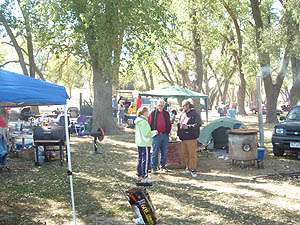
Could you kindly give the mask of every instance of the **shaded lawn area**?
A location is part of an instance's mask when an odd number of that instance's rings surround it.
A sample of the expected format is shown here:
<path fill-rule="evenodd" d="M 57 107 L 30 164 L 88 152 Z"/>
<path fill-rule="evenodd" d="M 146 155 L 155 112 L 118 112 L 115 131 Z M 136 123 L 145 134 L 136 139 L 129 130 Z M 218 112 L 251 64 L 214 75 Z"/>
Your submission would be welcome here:
<path fill-rule="evenodd" d="M 300 224 L 300 181 L 287 179 L 281 180 L 271 180 L 261 179 L 254 181 L 253 176 L 279 171 L 300 171 L 300 162 L 291 157 L 275 158 L 270 154 L 270 149 L 265 164 L 265 169 L 258 170 L 253 168 L 247 169 L 232 168 L 229 161 L 219 159 L 213 154 L 199 156 L 199 177 L 192 179 L 182 174 L 182 170 L 174 170 L 165 174 L 152 175 L 155 185 L 149 191 L 159 217 L 161 225 L 236 224 L 273 224 L 277 225 L 294 224 Z M 120 135 L 107 137 L 104 142 L 103 146 L 105 153 L 101 155 L 95 155 L 92 150 L 91 139 L 73 137 L 72 141 L 75 199 L 78 216 L 79 224 L 120 225 L 131 225 L 132 212 L 123 192 L 135 183 L 136 150 L 133 143 L 134 137 L 133 132 Z M 20 159 L 12 159 L 10 163 L 11 172 L 4 172 L 0 174 L 0 225 L 41 224 L 51 224 L 56 225 L 69 224 L 71 220 L 69 192 L 69 187 L 66 164 L 61 168 L 58 161 L 47 163 L 40 167 L 34 167 L 32 162 L 28 162 Z"/>

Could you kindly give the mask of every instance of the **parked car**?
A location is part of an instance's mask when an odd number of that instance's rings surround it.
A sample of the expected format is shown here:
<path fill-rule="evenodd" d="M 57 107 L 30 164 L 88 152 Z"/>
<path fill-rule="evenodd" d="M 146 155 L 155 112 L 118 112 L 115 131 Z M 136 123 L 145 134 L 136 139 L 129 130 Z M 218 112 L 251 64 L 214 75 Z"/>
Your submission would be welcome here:
<path fill-rule="evenodd" d="M 292 108 L 292 109 L 288 114 L 286 118 L 284 117 L 280 117 L 281 122 L 274 127 L 274 131 L 272 137 L 273 152 L 275 156 L 283 156 L 286 150 L 290 150 L 298 152 L 299 155 L 300 151 L 300 106 L 296 106 Z"/>
<path fill-rule="evenodd" d="M 250 109 L 251 112 L 255 114 L 259 113 L 258 112 L 258 107 L 254 107 Z M 267 114 L 267 110 L 266 106 L 262 106 L 262 110 L 264 116 L 265 115 Z M 277 109 L 276 113 L 278 114 L 276 115 L 280 115 L 284 112 L 282 110 L 278 109 Z"/>

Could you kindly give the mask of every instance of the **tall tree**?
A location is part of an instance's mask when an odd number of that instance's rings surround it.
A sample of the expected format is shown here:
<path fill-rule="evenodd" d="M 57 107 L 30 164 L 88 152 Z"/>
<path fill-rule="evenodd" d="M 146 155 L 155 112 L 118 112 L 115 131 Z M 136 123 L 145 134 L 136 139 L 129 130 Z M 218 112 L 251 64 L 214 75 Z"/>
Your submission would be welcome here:
<path fill-rule="evenodd" d="M 291 69 L 293 82 L 292 83 L 292 87 L 290 91 L 290 101 L 291 105 L 293 105 L 297 104 L 300 100 L 300 11 L 299 7 L 295 7 L 295 5 L 299 5 L 299 1 L 295 0 L 290 0 L 292 1 L 287 1 L 283 6 L 288 14 L 288 18 L 285 19 L 287 19 L 290 26 L 290 31 L 289 35 L 292 37 L 291 40 L 293 47 L 291 54 L 290 63 L 291 61 Z"/>
<path fill-rule="evenodd" d="M 235 34 L 232 39 L 233 44 L 235 45 L 232 50 L 234 55 L 235 60 L 235 64 L 237 68 L 238 73 L 240 82 L 239 84 L 238 95 L 238 108 L 239 114 L 244 115 L 246 115 L 245 107 L 246 87 L 246 82 L 244 73 L 243 68 L 243 40 L 241 28 L 241 21 L 238 16 L 242 17 L 242 12 L 243 6 L 240 2 L 232 1 L 229 3 L 224 0 L 221 0 L 222 3 L 230 17 L 232 21 L 234 26 Z M 237 14 L 239 13 L 240 15 Z"/>
<path fill-rule="evenodd" d="M 168 11 L 164 2 L 152 0 L 139 1 L 125 0 L 121 1 L 105 0 L 74 0 L 66 1 L 62 0 L 54 1 L 46 0 L 38 4 L 37 10 L 41 10 L 39 15 L 45 19 L 41 25 L 41 32 L 43 41 L 56 48 L 57 52 L 64 51 L 69 51 L 79 56 L 86 62 L 91 64 L 93 76 L 94 98 L 93 125 L 94 130 L 102 126 L 109 133 L 114 133 L 116 129 L 112 116 L 111 99 L 113 82 L 118 73 L 120 64 L 121 54 L 121 48 L 126 48 L 123 52 L 127 52 L 134 51 L 135 46 L 131 45 L 132 41 L 138 39 L 145 45 L 151 46 L 154 40 L 164 37 L 169 17 L 167 14 Z"/>
<path fill-rule="evenodd" d="M 19 63 L 21 68 L 24 75 L 28 75 L 35 78 L 37 72 L 41 79 L 44 79 L 43 73 L 41 71 L 38 67 L 35 61 L 35 56 L 33 32 L 33 21 L 35 17 L 32 10 L 35 1 L 27 0 L 19 0 L 15 1 L 11 0 L 7 0 L 0 5 L 0 23 L 4 28 L 5 32 L 8 36 L 11 42 L 4 42 L 13 47 L 17 53 L 18 59 L 17 61 L 13 60 L 6 62 L 1 66 L 6 65 L 9 63 Z M 23 47 L 22 42 L 26 42 L 25 43 L 26 48 Z"/>
<path fill-rule="evenodd" d="M 271 47 L 265 47 L 266 41 L 265 32 L 270 32 L 271 20 L 271 11 L 270 13 L 271 6 L 270 4 L 262 6 L 260 0 L 250 0 L 250 4 L 253 18 L 255 25 L 255 31 L 256 43 L 258 55 L 258 62 L 261 68 L 261 73 L 263 77 L 264 89 L 265 89 L 267 105 L 267 112 L 266 123 L 278 123 L 277 115 L 276 111 L 278 98 L 283 81 L 287 72 L 289 62 L 290 44 L 290 35 L 287 39 L 287 42 L 280 47 L 284 49 L 281 66 L 274 81 L 272 77 L 271 62 Z M 285 31 L 288 36 L 290 31 L 289 26 L 285 27 Z M 287 24 L 284 22 L 285 26 Z"/>

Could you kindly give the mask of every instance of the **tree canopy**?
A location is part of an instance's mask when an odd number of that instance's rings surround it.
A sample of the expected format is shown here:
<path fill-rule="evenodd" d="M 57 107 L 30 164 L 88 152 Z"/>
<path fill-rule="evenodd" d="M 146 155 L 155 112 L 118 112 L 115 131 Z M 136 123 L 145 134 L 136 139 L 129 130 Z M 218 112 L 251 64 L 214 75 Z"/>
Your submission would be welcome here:
<path fill-rule="evenodd" d="M 81 86 L 88 80 L 92 82 L 94 103 L 94 130 L 101 126 L 110 132 L 116 130 L 112 118 L 107 118 L 111 113 L 111 97 L 113 89 L 124 88 L 132 84 L 137 90 L 148 90 L 160 86 L 177 85 L 210 95 L 210 107 L 220 102 L 238 102 L 239 114 L 246 114 L 246 107 L 254 107 L 256 103 L 255 77 L 259 74 L 263 75 L 265 101 L 268 109 L 267 122 L 277 122 L 276 111 L 278 99 L 284 99 L 292 104 L 300 100 L 300 33 L 299 29 L 300 13 L 299 0 L 291 0 L 287 1 L 273 0 L 260 1 L 256 0 L 210 0 L 206 1 L 192 0 L 143 0 L 125 0 L 121 1 L 107 0 L 56 0 L 7 0 L 0 4 L 0 19 L 3 44 L 12 46 L 17 54 L 10 62 L 19 62 L 24 74 L 34 76 L 38 74 L 40 78 L 61 82 L 70 89 Z M 2 66 L 7 65 L 8 62 L 3 61 Z"/>

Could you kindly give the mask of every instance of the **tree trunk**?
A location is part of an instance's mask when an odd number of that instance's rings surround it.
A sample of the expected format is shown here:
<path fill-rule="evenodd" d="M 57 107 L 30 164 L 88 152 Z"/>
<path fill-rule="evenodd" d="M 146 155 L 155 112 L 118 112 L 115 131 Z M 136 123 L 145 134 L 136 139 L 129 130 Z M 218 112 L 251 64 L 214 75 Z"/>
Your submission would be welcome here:
<path fill-rule="evenodd" d="M 293 79 L 293 85 L 290 91 L 290 97 L 291 105 L 293 106 L 297 104 L 300 99 L 300 59 L 296 58 L 297 57 L 292 57 L 291 60 L 292 69 Z"/>
<path fill-rule="evenodd" d="M 240 115 L 247 115 L 246 111 L 245 110 L 245 105 L 246 89 L 246 82 L 244 76 L 244 74 L 242 73 L 239 74 L 240 81 L 240 85 L 238 91 L 238 99 L 237 97 L 238 103 L 238 111 Z"/>
<path fill-rule="evenodd" d="M 206 69 L 204 71 L 204 76 L 205 88 L 205 92 L 204 92 L 208 97 L 209 95 L 209 82 L 207 70 L 207 66 L 205 67 Z"/>
<path fill-rule="evenodd" d="M 114 55 L 113 62 L 112 74 L 113 78 L 113 84 L 116 89 L 119 89 L 119 73 L 121 62 L 121 54 L 123 43 L 124 31 L 122 30 L 118 36 L 116 41 L 115 42 L 113 51 L 114 51 L 113 57 Z"/>
<path fill-rule="evenodd" d="M 153 75 L 152 70 L 152 68 L 150 68 L 149 71 L 150 86 L 151 90 L 153 90 L 155 88 L 154 83 Z"/>
<path fill-rule="evenodd" d="M 201 44 L 200 37 L 196 37 L 199 35 L 195 34 L 193 35 L 194 45 L 195 62 L 196 70 L 196 75 L 197 73 L 196 81 L 197 91 L 200 92 L 202 91 L 203 73 L 203 57 Z"/>
<path fill-rule="evenodd" d="M 23 72 L 23 74 L 28 76 L 28 72 L 27 69 L 26 64 L 22 50 L 17 41 L 16 38 L 13 33 L 5 17 L 1 11 L 0 12 L 0 21 L 3 25 L 16 51 L 19 58 L 21 68 Z"/>
<path fill-rule="evenodd" d="M 30 77 L 35 77 L 35 69 L 36 69 L 34 53 L 33 41 L 32 37 L 30 20 L 29 15 L 27 8 L 27 2 L 24 7 L 20 2 L 20 0 L 18 0 L 18 3 L 20 8 L 23 15 L 25 27 L 26 33 L 26 40 L 27 48 L 29 63 L 29 73 Z"/>
<path fill-rule="evenodd" d="M 116 126 L 112 116 L 112 82 L 105 78 L 104 72 L 100 69 L 96 63 L 93 63 L 92 69 L 93 73 L 94 98 L 93 115 L 93 131 L 95 131 L 99 128 L 102 127 L 107 134 L 112 134 L 116 133 Z"/>
<path fill-rule="evenodd" d="M 203 57 L 201 40 L 200 36 L 197 30 L 199 25 L 198 25 L 196 9 L 195 8 L 195 2 L 193 1 L 191 1 L 191 8 L 190 18 L 192 22 L 192 30 L 193 46 L 193 50 L 195 57 L 195 65 L 197 77 L 196 78 L 196 91 L 200 92 L 202 91 L 203 73 Z"/>
<path fill-rule="evenodd" d="M 243 44 L 242 34 L 241 32 L 240 25 L 238 21 L 236 13 L 226 2 L 222 0 L 222 3 L 229 14 L 233 22 L 235 29 L 238 46 L 238 50 L 233 50 L 234 52 L 235 59 L 237 66 L 239 74 L 240 83 L 238 91 L 238 111 L 240 115 L 246 115 L 245 107 L 246 87 L 246 82 L 243 71 L 242 64 Z"/>
<path fill-rule="evenodd" d="M 225 80 L 224 89 L 223 90 L 223 94 L 221 100 L 222 102 L 226 103 L 227 101 L 228 92 L 229 86 L 229 80 L 227 80 L 229 79 Z"/>
<path fill-rule="evenodd" d="M 29 71 L 30 77 L 35 77 L 35 69 L 36 65 L 35 67 L 34 55 L 32 39 L 32 36 L 30 31 L 28 31 L 27 34 L 27 45 L 29 61 Z"/>
<path fill-rule="evenodd" d="M 150 90 L 150 86 L 147 76 L 146 72 L 143 66 L 141 64 L 140 67 L 143 77 L 145 85 L 146 91 Z"/>
<path fill-rule="evenodd" d="M 174 85 L 174 80 L 173 82 L 172 76 L 166 62 L 162 56 L 161 59 L 164 66 L 166 72 L 169 80 L 173 83 L 171 84 Z"/>
<path fill-rule="evenodd" d="M 217 96 L 218 91 L 214 89 L 213 89 L 210 94 L 209 96 L 210 96 L 208 104 L 209 107 L 207 108 L 212 109 L 213 106 Z"/>
<path fill-rule="evenodd" d="M 262 45 L 263 40 L 262 39 L 262 31 L 264 30 L 263 21 L 260 8 L 260 4 L 259 0 L 250 0 L 253 18 L 255 23 L 256 43 L 258 50 L 258 61 L 260 65 L 263 78 L 264 87 L 266 95 L 267 105 L 267 109 L 266 122 L 271 124 L 278 123 L 277 114 L 277 103 L 281 87 L 285 76 L 287 72 L 288 64 L 289 60 L 288 55 L 290 44 L 290 37 L 288 38 L 288 42 L 286 47 L 282 65 L 280 70 L 276 77 L 276 81 L 274 84 L 273 81 L 271 71 L 271 61 L 269 53 L 265 50 L 263 50 Z"/>

